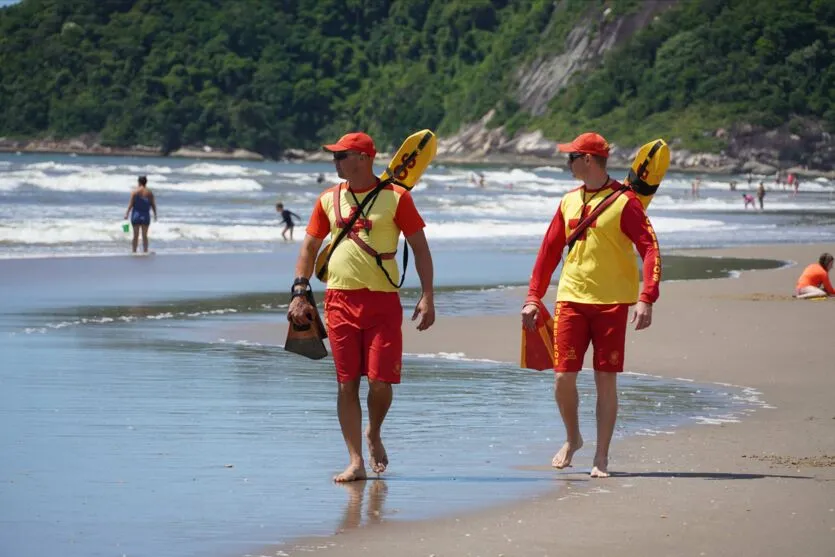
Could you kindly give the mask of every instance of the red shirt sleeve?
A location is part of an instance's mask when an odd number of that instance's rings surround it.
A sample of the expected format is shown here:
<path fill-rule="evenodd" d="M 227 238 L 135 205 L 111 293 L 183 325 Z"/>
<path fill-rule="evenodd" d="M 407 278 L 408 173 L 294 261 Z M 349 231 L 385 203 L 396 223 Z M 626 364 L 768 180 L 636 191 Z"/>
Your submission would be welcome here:
<path fill-rule="evenodd" d="M 656 235 L 640 201 L 632 196 L 624 207 L 621 216 L 621 230 L 635 245 L 643 261 L 643 289 L 638 300 L 648 303 L 653 303 L 659 298 L 659 285 L 661 278 L 661 258 Z"/>
<path fill-rule="evenodd" d="M 559 263 L 566 242 L 565 229 L 565 223 L 560 202 L 556 212 L 541 244 L 529 283 L 529 292 L 524 303 L 539 302 L 546 292 L 549 286 L 554 271 Z"/>
<path fill-rule="evenodd" d="M 319 239 L 325 239 L 331 232 L 331 224 L 329 219 L 321 204 L 322 197 L 320 196 L 317 200 L 313 209 L 306 231 L 310 235 Z M 332 195 L 332 190 L 327 190 L 323 195 Z"/>
<path fill-rule="evenodd" d="M 397 207 L 395 211 L 394 222 L 403 233 L 405 237 L 408 237 L 424 228 L 425 224 L 419 213 L 409 192 L 404 190 L 400 195 Z"/>

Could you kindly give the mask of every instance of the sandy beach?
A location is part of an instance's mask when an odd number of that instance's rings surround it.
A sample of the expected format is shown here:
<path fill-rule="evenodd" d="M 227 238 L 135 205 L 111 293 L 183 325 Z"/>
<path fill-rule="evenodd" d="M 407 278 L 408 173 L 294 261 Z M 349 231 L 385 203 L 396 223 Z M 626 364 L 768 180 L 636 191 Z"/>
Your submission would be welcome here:
<path fill-rule="evenodd" d="M 593 439 L 574 458 L 574 469 L 554 472 L 554 490 L 534 499 L 470 514 L 420 522 L 375 522 L 325 538 L 301 540 L 290 546 L 265 550 L 264 554 L 299 555 L 314 552 L 346 556 L 547 555 L 580 554 L 605 555 L 781 555 L 830 556 L 835 548 L 835 368 L 832 335 L 835 322 L 835 301 L 795 301 L 790 296 L 801 266 L 816 260 L 822 251 L 833 251 L 832 245 L 779 245 L 690 252 L 698 255 L 771 258 L 795 262 L 782 269 L 741 273 L 739 278 L 664 283 L 650 330 L 628 335 L 627 370 L 673 378 L 733 384 L 757 389 L 768 406 L 735 423 L 687 427 L 672 435 L 630 438 L 613 443 L 610 468 L 617 475 L 607 480 L 589 480 Z M 469 357 L 518 362 L 519 318 L 509 316 L 445 318 L 441 315 L 432 330 L 419 334 L 406 324 L 405 351 L 413 353 L 463 352 Z M 257 342 L 260 335 L 283 339 L 282 331 L 242 329 L 240 333 Z M 553 428 L 561 439 L 561 424 L 555 410 Z M 397 468 L 397 454 L 390 456 L 392 470 Z"/>

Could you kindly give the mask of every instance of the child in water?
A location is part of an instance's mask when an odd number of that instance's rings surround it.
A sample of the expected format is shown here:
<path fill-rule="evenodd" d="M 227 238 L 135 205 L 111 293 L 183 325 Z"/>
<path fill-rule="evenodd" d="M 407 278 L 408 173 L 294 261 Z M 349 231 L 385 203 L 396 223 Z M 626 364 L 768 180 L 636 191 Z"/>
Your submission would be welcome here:
<path fill-rule="evenodd" d="M 288 240 L 287 236 L 288 230 L 290 235 L 289 241 L 293 241 L 293 229 L 295 225 L 292 217 L 301 220 L 300 216 L 288 210 L 284 209 L 284 205 L 280 202 L 276 204 L 276 211 L 280 214 L 285 227 L 282 233 L 282 238 L 286 241 Z"/>

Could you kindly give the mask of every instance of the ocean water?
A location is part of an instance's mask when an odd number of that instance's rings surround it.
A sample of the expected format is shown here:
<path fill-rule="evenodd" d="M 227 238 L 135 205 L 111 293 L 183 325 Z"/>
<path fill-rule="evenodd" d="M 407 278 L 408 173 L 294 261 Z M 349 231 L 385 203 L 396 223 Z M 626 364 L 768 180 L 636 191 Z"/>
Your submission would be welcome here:
<path fill-rule="evenodd" d="M 304 536 L 326 535 L 362 524 L 450 515 L 558 488 L 557 475 L 546 466 L 564 436 L 553 403 L 552 374 L 524 371 L 505 363 L 469 359 L 460 354 L 406 355 L 403 379 L 383 432 L 392 464 L 384 478 L 346 487 L 332 484 L 330 478 L 345 465 L 345 451 L 335 414 L 335 386 L 331 360 L 313 362 L 285 352 L 278 346 L 219 340 L 212 332 L 241 323 L 283 320 L 282 301 L 257 294 L 217 294 L 219 278 L 207 282 L 205 298 L 184 298 L 195 277 L 182 270 L 180 279 L 147 273 L 143 277 L 159 289 L 139 288 L 141 275 L 132 272 L 133 257 L 8 261 L 0 264 L 3 305 L 0 314 L 0 447 L 0 556 L 57 555 L 69 557 L 246 555 Z M 708 386 L 625 373 L 621 381 L 621 416 L 616 435 L 667 435 L 682 425 L 739 420 L 762 404 L 757 393 L 727 386 Z M 591 373 L 581 375 L 583 434 L 593 439 L 594 388 Z M 39 294 L 45 287 L 25 275 L 20 266 L 36 264 L 41 277 L 65 278 L 65 286 Z M 258 276 L 239 263 L 237 267 L 245 290 Z M 107 280 L 83 284 L 75 278 L 93 272 Z M 576 457 L 578 470 L 589 463 L 591 446 Z M 170 256 L 173 260 L 213 259 L 209 256 Z"/>
<path fill-rule="evenodd" d="M 151 226 L 152 249 L 161 252 L 273 251 L 282 238 L 274 204 L 279 201 L 306 220 L 323 185 L 339 181 L 330 163 L 212 162 L 158 158 L 75 157 L 58 155 L 24 155 L 0 154 L 0 257 L 124 253 L 131 239 L 120 228 L 130 192 L 139 174 L 146 174 L 157 199 L 161 220 Z M 476 186 L 472 169 L 436 166 L 429 169 L 414 191 L 415 200 L 427 223 L 426 233 L 434 250 L 479 249 L 536 249 L 563 193 L 577 186 L 576 180 L 558 166 L 527 169 L 504 167 L 482 168 L 486 187 Z M 689 199 L 692 175 L 669 173 L 649 211 L 663 248 L 759 243 L 829 241 L 835 238 L 835 184 L 823 179 L 803 182 L 798 197 L 768 181 L 765 212 L 744 209 L 741 193 L 753 191 L 761 177 L 755 177 L 750 188 L 744 176 L 703 177 L 700 199 Z M 728 180 L 738 180 L 738 192 L 729 191 Z M 315 182 L 320 172 L 325 175 L 325 184 Z M 303 235 L 303 225 L 296 229 L 296 241 Z"/>
<path fill-rule="evenodd" d="M 266 345 L 223 340 L 223 332 L 240 325 L 283 322 L 299 241 L 282 243 L 274 203 L 279 200 L 306 219 L 320 189 L 314 177 L 337 180 L 328 164 L 245 163 L 0 154 L 0 496 L 0 556 L 241 556 L 306 535 L 325 535 L 362 524 L 453 514 L 554 489 L 559 483 L 547 464 L 564 437 L 554 406 L 550 373 L 525 372 L 505 363 L 470 360 L 463 354 L 410 354 L 405 359 L 404 380 L 386 424 L 385 437 L 392 464 L 384 479 L 348 487 L 333 485 L 329 479 L 345 465 L 345 451 L 336 420 L 332 362 L 311 362 L 282 351 L 280 338 Z M 438 315 L 473 315 L 517 312 L 540 239 L 562 194 L 575 185 L 559 168 L 485 168 L 486 188 L 475 187 L 470 170 L 438 167 L 430 170 L 414 193 L 426 221 L 436 267 Z M 672 174 L 650 209 L 663 248 L 835 239 L 831 183 L 805 183 L 797 199 L 781 191 L 769 192 L 765 213 L 743 211 L 741 200 L 720 182 L 702 181 L 702 200 L 686 199 L 691 176 Z M 763 404 L 756 393 L 742 388 L 664 380 L 635 373 L 623 375 L 618 436 L 671 434 L 678 426 L 736 421 Z M 150 228 L 154 257 L 130 257 L 120 223 L 131 187 L 139 173 L 146 174 L 158 198 L 161 220 Z M 741 269 L 771 268 L 781 261 L 664 257 L 665 280 L 727 276 Z M 588 372 L 581 377 L 583 429 L 592 438 L 593 386 Z M 407 313 L 416 301 L 418 283 L 412 265 L 402 294 Z M 578 456 L 578 468 L 590 458 L 591 446 Z"/>

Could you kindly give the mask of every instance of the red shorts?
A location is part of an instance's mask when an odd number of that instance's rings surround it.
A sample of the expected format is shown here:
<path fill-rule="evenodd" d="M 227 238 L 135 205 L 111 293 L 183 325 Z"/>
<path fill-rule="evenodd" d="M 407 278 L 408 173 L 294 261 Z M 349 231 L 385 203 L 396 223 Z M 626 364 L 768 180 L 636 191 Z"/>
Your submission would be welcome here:
<path fill-rule="evenodd" d="M 554 317 L 554 369 L 558 372 L 579 372 L 582 368 L 584 357 L 591 341 L 594 347 L 593 364 L 595 371 L 623 372 L 625 341 L 629 304 L 586 304 L 571 302 L 557 302 Z"/>
<path fill-rule="evenodd" d="M 398 293 L 363 290 L 329 290 L 324 294 L 325 320 L 338 381 L 342 383 L 353 381 L 366 374 L 372 380 L 395 384 L 400 383 L 402 355 L 402 329 L 403 311 Z"/>

